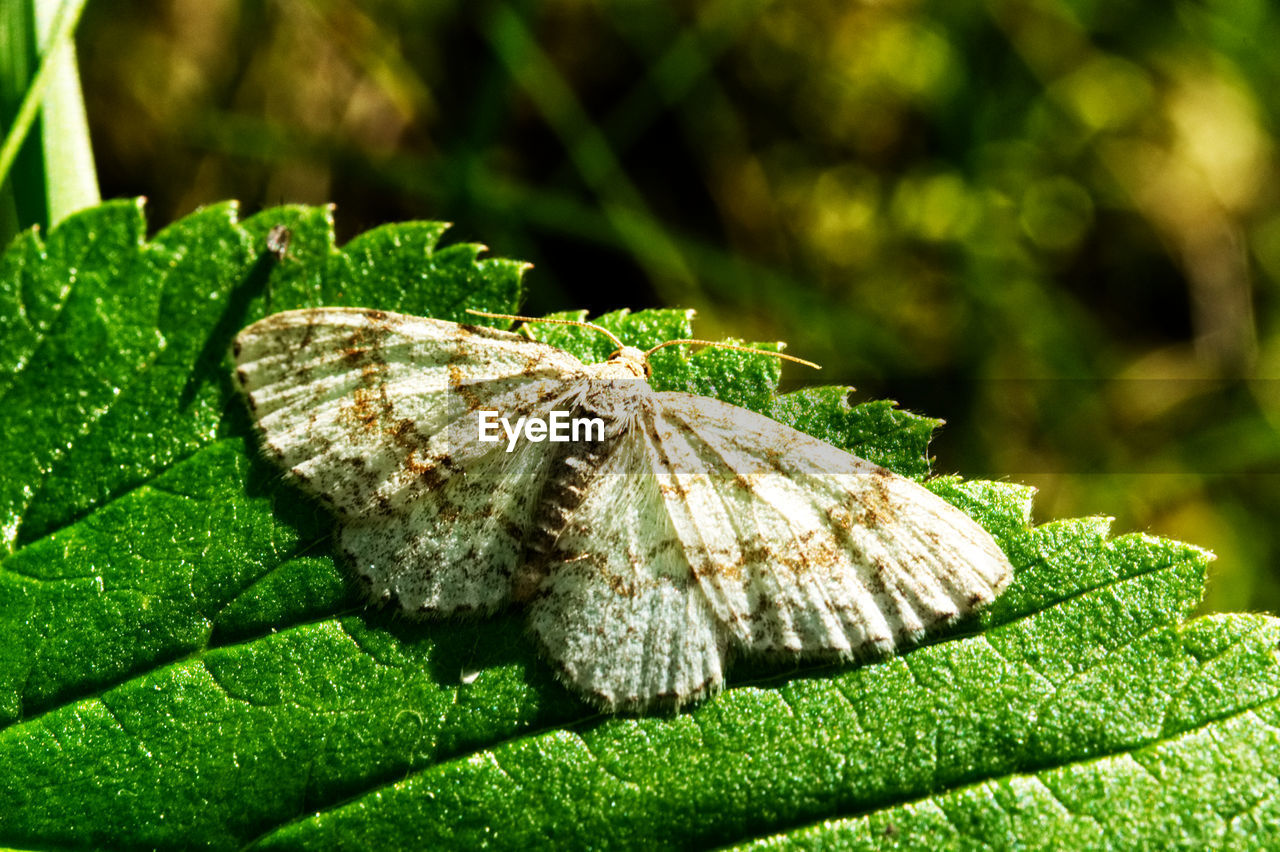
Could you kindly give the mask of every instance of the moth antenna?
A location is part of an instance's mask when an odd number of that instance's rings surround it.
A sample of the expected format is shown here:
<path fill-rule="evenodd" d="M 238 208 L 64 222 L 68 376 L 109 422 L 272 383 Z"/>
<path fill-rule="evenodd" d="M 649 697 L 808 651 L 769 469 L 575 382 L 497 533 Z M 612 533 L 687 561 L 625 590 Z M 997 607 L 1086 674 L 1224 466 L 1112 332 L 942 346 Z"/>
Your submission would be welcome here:
<path fill-rule="evenodd" d="M 645 352 L 646 357 L 663 347 L 680 344 L 702 345 L 748 353 L 764 355 L 790 361 L 820 370 L 821 366 L 813 362 L 787 354 L 721 342 L 696 339 L 676 339 L 661 343 Z"/>
<path fill-rule="evenodd" d="M 561 319 L 539 318 L 501 313 L 493 313 L 467 308 L 465 312 L 479 316 L 506 319 L 528 323 L 542 323 L 568 325 L 592 329 L 605 335 L 621 349 L 626 345 L 611 332 L 600 326 L 589 322 Z"/>

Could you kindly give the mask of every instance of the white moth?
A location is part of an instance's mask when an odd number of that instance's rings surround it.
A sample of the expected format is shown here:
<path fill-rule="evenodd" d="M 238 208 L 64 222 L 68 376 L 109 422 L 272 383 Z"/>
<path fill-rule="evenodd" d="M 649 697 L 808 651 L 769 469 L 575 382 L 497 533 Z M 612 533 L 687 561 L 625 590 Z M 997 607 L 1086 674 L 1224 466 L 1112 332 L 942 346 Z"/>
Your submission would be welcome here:
<path fill-rule="evenodd" d="M 634 712 L 683 704 L 718 691 L 733 652 L 797 659 L 837 659 L 893 651 L 993 600 L 1011 580 L 1011 565 L 989 534 L 969 517 L 916 483 L 754 412 L 706 397 L 651 390 L 647 353 L 622 344 L 606 363 L 587 365 L 563 350 L 505 331 L 372 310 L 325 308 L 276 313 L 244 329 L 235 341 L 236 374 L 268 454 L 338 516 L 338 546 L 377 597 L 426 617 L 491 612 L 515 602 L 527 608 L 530 632 L 570 686 L 608 711 Z M 563 412 L 605 421 L 603 440 L 521 441 L 515 446 L 479 438 L 478 411 L 500 412 L 511 422 Z"/>

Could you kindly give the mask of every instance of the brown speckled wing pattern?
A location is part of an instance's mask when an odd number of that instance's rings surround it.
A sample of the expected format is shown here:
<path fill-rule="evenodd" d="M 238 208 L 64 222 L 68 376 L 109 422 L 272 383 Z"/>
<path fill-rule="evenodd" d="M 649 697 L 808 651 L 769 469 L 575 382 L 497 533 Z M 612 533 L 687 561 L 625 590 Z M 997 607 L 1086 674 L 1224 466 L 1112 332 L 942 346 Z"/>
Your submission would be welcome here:
<path fill-rule="evenodd" d="M 653 391 L 645 380 L 644 354 L 626 346 L 605 364 L 585 365 L 565 351 L 508 332 L 354 307 L 277 313 L 246 328 L 234 342 L 237 375 L 267 454 L 338 516 L 338 546 L 375 597 L 425 617 L 489 611 L 514 603 L 526 607 L 531 632 L 570 687 L 606 710 L 636 712 L 684 704 L 719 690 L 730 655 L 737 652 L 816 660 L 896 650 L 990 602 L 1010 582 L 1011 566 L 989 534 L 965 514 L 918 484 L 755 413 L 705 397 Z M 554 443 L 478 441 L 477 416 L 487 409 L 513 421 L 561 410 L 605 421 L 604 440 Z"/>

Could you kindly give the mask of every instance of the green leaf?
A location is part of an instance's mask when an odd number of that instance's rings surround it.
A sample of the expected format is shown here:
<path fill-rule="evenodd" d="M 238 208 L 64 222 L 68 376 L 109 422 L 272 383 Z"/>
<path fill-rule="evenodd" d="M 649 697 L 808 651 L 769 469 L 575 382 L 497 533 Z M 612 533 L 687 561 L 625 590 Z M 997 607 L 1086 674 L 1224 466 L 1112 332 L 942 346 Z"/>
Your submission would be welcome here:
<path fill-rule="evenodd" d="M 0 562 L 0 845 L 37 847 L 416 848 L 461 845 L 635 848 L 737 844 L 931 848 L 980 845 L 1061 847 L 1264 846 L 1278 843 L 1280 621 L 1265 615 L 1221 615 L 1187 621 L 1202 593 L 1209 554 L 1191 546 L 1138 534 L 1110 538 L 1101 518 L 1029 525 L 1030 490 L 1016 485 L 935 477 L 925 483 L 990 528 L 1018 569 L 1014 585 L 978 618 L 903 655 L 854 665 L 791 667 L 741 660 L 722 695 L 678 715 L 603 718 L 561 687 L 524 638 L 519 612 L 477 621 L 417 623 L 364 604 L 330 548 L 331 520 L 259 458 L 241 402 L 232 394 L 226 350 L 238 328 L 273 310 L 341 303 L 474 321 L 464 310 L 514 311 L 524 265 L 482 258 L 471 244 L 440 248 L 441 224 L 380 227 L 337 250 L 327 209 L 275 208 L 240 223 L 231 204 L 202 210 L 147 239 L 139 205 L 115 202 L 74 216 L 43 240 L 23 234 L 0 260 L 0 435 L 0 509 L 6 554 Z M 706 348 L 688 357 L 670 347 L 654 355 L 655 386 L 709 393 L 755 408 L 918 479 L 927 476 L 929 420 L 828 387 L 774 395 L 780 364 L 768 356 Z M 599 322 L 633 346 L 691 334 L 682 310 L 611 314 Z M 594 360 L 615 345 L 596 331 L 542 325 L 532 332 Z M 283 258 L 266 250 L 267 232 L 284 224 L 292 235 Z"/>

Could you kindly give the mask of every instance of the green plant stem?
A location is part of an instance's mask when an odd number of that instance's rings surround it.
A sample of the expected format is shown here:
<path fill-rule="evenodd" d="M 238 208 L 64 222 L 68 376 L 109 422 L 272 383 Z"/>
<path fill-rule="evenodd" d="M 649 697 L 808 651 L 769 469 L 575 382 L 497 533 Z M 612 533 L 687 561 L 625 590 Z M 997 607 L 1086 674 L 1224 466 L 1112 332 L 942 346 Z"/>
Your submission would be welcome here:
<path fill-rule="evenodd" d="M 15 114 L 13 122 L 0 146 L 0 185 L 8 180 L 14 162 L 35 121 L 43 102 L 44 93 L 57 67 L 62 45 L 70 43 L 87 0 L 63 0 L 57 12 L 49 37 L 41 47 L 41 61 Z"/>

